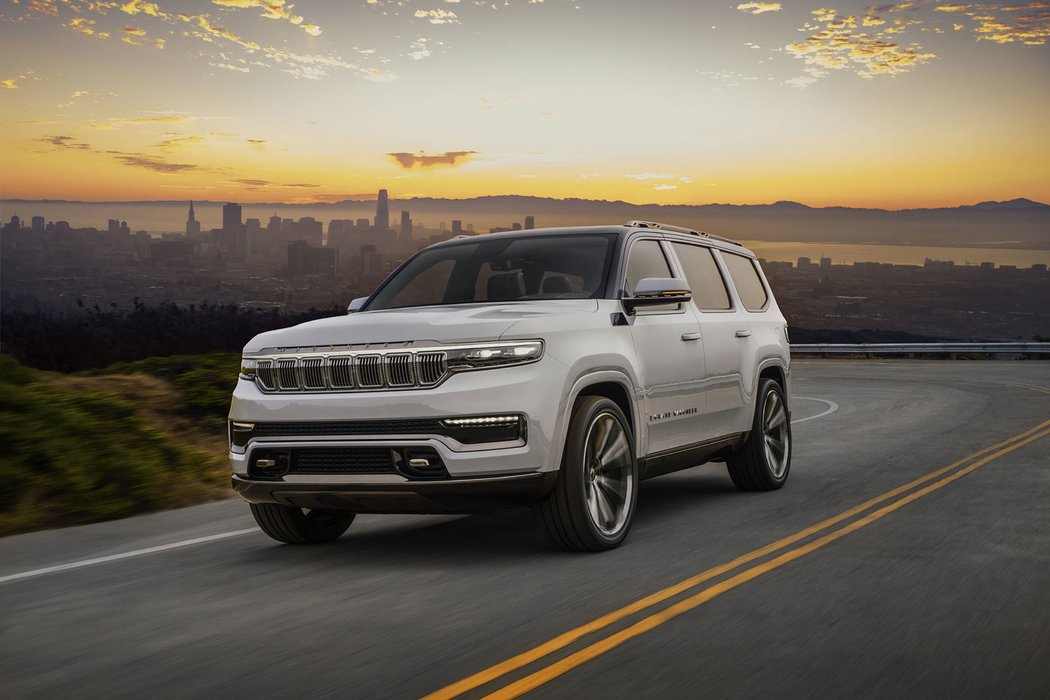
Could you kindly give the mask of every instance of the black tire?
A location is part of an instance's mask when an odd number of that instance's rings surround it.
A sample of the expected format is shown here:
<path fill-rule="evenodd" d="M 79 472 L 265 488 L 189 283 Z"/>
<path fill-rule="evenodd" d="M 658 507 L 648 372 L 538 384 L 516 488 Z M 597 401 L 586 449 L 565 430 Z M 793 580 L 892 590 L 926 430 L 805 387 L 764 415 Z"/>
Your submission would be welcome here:
<path fill-rule="evenodd" d="M 747 441 L 740 449 L 730 454 L 726 462 L 731 479 L 739 489 L 747 491 L 765 491 L 780 489 L 786 481 L 789 473 L 792 448 L 790 416 L 784 390 L 778 382 L 770 379 L 762 379 L 759 384 L 752 427 Z M 768 413 L 771 404 L 779 422 L 774 427 L 769 424 L 774 421 Z M 781 447 L 779 453 L 775 445 L 778 441 Z"/>
<path fill-rule="evenodd" d="M 623 542 L 630 528 L 638 493 L 638 471 L 633 437 L 629 422 L 616 404 L 608 398 L 589 396 L 580 399 L 575 405 L 569 428 L 559 476 L 549 496 L 537 506 L 539 519 L 549 539 L 563 549 L 577 551 L 601 551 L 615 548 Z M 595 452 L 600 445 L 605 461 Z M 597 505 L 598 498 L 605 504 L 604 509 Z M 616 517 L 604 518 L 606 514 Z"/>
<path fill-rule="evenodd" d="M 250 503 L 250 509 L 259 527 L 270 537 L 281 542 L 291 544 L 314 544 L 332 542 L 346 532 L 355 517 L 356 513 L 341 511 L 309 510 L 269 503 Z"/>

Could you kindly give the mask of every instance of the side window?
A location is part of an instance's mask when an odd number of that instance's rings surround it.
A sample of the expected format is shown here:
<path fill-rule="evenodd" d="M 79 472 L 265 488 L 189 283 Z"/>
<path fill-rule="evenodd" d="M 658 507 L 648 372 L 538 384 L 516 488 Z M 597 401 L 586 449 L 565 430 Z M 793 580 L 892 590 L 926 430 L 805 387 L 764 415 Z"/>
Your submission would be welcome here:
<path fill-rule="evenodd" d="M 692 293 L 693 301 L 697 308 L 703 310 L 727 310 L 731 308 L 730 300 L 726 286 L 711 250 L 702 246 L 673 242 L 672 246 L 683 268 Z"/>
<path fill-rule="evenodd" d="M 659 278 L 667 278 L 674 277 L 658 241 L 652 240 L 644 240 L 635 243 L 630 250 L 626 276 L 626 291 L 629 295 L 633 293 L 637 284 L 641 279 L 654 277 Z"/>
<path fill-rule="evenodd" d="M 757 311 L 762 309 L 766 304 L 768 297 L 766 290 L 756 270 L 754 261 L 745 257 L 723 252 L 723 256 L 744 307 L 750 311 Z"/>

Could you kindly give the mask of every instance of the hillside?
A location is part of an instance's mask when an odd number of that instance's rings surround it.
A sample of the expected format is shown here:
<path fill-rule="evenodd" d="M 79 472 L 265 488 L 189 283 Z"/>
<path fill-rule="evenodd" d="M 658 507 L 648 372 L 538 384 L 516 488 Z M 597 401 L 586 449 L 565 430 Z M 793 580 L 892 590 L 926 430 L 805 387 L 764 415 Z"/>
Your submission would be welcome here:
<path fill-rule="evenodd" d="M 224 497 L 229 494 L 224 417 L 237 370 L 237 355 L 211 355 L 191 358 L 156 358 L 114 367 L 91 375 L 65 375 L 35 370 L 19 365 L 9 356 L 0 356 L 0 443 L 5 444 L 6 456 L 0 463 L 0 535 L 107 520 Z"/>

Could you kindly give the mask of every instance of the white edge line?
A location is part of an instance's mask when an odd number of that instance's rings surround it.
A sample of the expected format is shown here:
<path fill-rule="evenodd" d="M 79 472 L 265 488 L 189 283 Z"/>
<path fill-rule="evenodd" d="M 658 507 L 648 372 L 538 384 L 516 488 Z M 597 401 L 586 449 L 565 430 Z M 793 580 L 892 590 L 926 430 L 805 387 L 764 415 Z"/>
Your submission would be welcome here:
<path fill-rule="evenodd" d="M 58 572 L 74 569 L 161 552 L 243 535 L 254 532 L 259 532 L 257 528 L 246 529 L 221 533 L 147 548 L 66 563 L 4 576 L 0 576 L 0 584 L 2 584 Z"/>
<path fill-rule="evenodd" d="M 792 425 L 824 417 L 838 410 L 839 406 L 836 402 L 829 400 L 818 398 L 796 396 L 792 398 L 798 400 L 815 401 L 823 403 L 828 406 L 824 411 L 816 415 L 810 416 L 804 418 L 796 419 L 791 421 Z"/>

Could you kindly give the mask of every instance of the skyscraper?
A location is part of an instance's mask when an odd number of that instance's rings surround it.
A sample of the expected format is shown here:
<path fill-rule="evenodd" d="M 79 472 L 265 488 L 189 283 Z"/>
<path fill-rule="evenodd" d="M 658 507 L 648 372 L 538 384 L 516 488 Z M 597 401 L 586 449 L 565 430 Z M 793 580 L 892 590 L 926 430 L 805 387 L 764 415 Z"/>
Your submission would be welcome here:
<path fill-rule="evenodd" d="M 389 229 L 389 217 L 388 194 L 387 189 L 380 189 L 378 194 L 377 207 L 377 211 L 375 221 L 375 228 L 380 231 L 384 231 Z"/>
<path fill-rule="evenodd" d="M 403 241 L 411 241 L 412 237 L 412 222 L 409 211 L 403 210 L 401 212 L 400 239 Z"/>
<path fill-rule="evenodd" d="M 227 231 L 235 231 L 242 225 L 242 212 L 240 204 L 228 203 L 223 206 L 223 229 Z"/>
<path fill-rule="evenodd" d="M 188 217 L 186 224 L 185 232 L 187 236 L 199 236 L 201 228 L 200 222 L 196 220 L 193 202 L 190 201 Z"/>
<path fill-rule="evenodd" d="M 525 216 L 524 227 L 526 229 L 535 229 L 535 217 L 531 215 Z"/>

